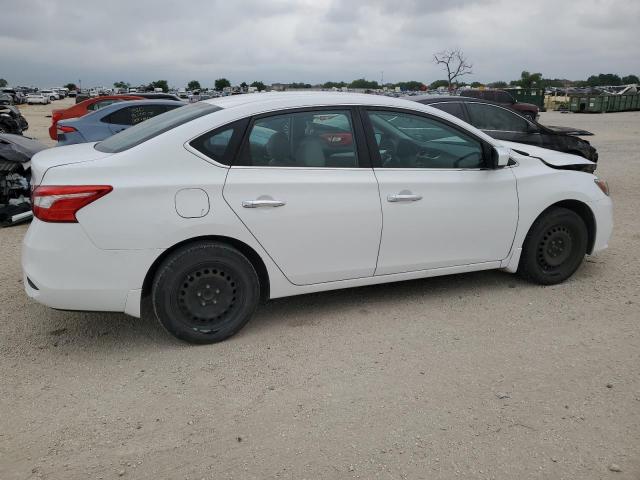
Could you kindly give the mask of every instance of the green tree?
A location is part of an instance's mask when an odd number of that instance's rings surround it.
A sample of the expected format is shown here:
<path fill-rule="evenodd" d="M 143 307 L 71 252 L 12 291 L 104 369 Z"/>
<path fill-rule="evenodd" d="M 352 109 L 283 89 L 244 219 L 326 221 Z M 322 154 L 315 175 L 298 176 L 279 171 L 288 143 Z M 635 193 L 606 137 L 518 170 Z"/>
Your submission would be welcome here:
<path fill-rule="evenodd" d="M 215 89 L 219 91 L 223 90 L 226 87 L 230 87 L 231 85 L 230 81 L 228 79 L 224 78 L 218 78 L 220 79 L 216 79 L 214 85 L 215 85 Z"/>
<path fill-rule="evenodd" d="M 128 82 L 119 81 L 113 83 L 114 88 L 125 89 L 129 89 L 130 87 L 130 83 Z"/>
<path fill-rule="evenodd" d="M 403 91 L 417 91 L 422 90 L 426 87 L 425 86 L 422 82 L 413 80 L 415 81 L 412 81 L 400 82 L 392 86 L 397 87 L 398 87 Z"/>
<path fill-rule="evenodd" d="M 240 86 L 242 90 L 246 90 L 248 86 L 248 85 L 245 81 L 241 82 Z"/>
<path fill-rule="evenodd" d="M 263 91 L 266 90 L 266 86 L 263 82 L 259 81 L 253 81 L 250 86 L 255 88 L 259 91 Z"/>
<path fill-rule="evenodd" d="M 440 80 L 437 80 L 433 82 L 429 85 L 430 89 L 437 89 L 440 87 L 448 87 L 449 85 L 449 81 L 444 79 Z"/>
<path fill-rule="evenodd" d="M 610 73 L 606 74 L 599 73 L 601 74 L 590 76 L 587 80 L 587 84 L 592 87 L 599 86 L 614 86 L 621 85 L 622 80 L 619 75 Z"/>
<path fill-rule="evenodd" d="M 8 84 L 7 80 L 3 79 L 5 78 L 0 78 L 0 88 L 6 87 Z"/>
<path fill-rule="evenodd" d="M 636 75 L 627 75 L 621 79 L 622 84 L 639 84 L 640 80 L 638 76 Z"/>
<path fill-rule="evenodd" d="M 75 83 L 69 83 L 65 85 L 64 84 L 64 88 L 66 88 L 71 91 L 72 90 L 77 90 L 77 87 Z"/>
<path fill-rule="evenodd" d="M 187 83 L 187 89 L 192 91 L 201 89 L 201 86 L 198 80 L 193 80 Z"/>
<path fill-rule="evenodd" d="M 345 87 L 347 86 L 346 82 L 342 81 L 340 82 L 336 82 L 328 81 L 330 82 L 326 82 L 321 86 L 326 89 L 339 88 Z"/>
<path fill-rule="evenodd" d="M 377 81 L 369 81 L 363 78 L 361 78 L 353 81 L 349 84 L 349 88 L 358 89 L 378 89 L 379 85 Z"/>
<path fill-rule="evenodd" d="M 158 80 L 150 83 L 147 87 L 147 89 L 152 90 L 156 88 L 161 88 L 163 92 L 168 92 L 169 88 L 167 80 Z"/>
<path fill-rule="evenodd" d="M 471 85 L 472 88 L 477 88 L 482 87 L 485 85 L 480 82 L 474 81 L 476 82 L 472 82 Z"/>
<path fill-rule="evenodd" d="M 311 84 L 300 82 L 294 82 L 290 84 L 288 88 L 295 89 L 301 89 L 310 88 L 312 87 Z"/>
<path fill-rule="evenodd" d="M 497 81 L 487 84 L 488 87 L 493 88 L 505 88 L 508 86 L 507 82 L 503 81 Z"/>
<path fill-rule="evenodd" d="M 542 80 L 542 73 L 531 73 L 527 71 L 524 71 L 521 73 L 521 77 L 517 84 L 519 86 L 523 88 L 543 87 Z"/>

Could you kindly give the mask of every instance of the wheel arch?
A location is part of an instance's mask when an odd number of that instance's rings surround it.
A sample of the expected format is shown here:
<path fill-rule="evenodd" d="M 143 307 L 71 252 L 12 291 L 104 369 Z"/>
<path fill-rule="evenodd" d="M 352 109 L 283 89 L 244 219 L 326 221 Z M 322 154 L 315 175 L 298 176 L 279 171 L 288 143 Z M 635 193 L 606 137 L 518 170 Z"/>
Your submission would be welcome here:
<path fill-rule="evenodd" d="M 596 223 L 594 214 L 590 207 L 585 203 L 581 201 L 573 199 L 566 199 L 550 205 L 545 209 L 534 219 L 529 228 L 525 237 L 526 238 L 531 230 L 537 219 L 553 208 L 565 208 L 572 211 L 582 218 L 587 228 L 588 237 L 587 246 L 587 253 L 592 254 L 596 236 Z"/>
<path fill-rule="evenodd" d="M 144 279 L 142 289 L 142 297 L 148 296 L 151 292 L 151 288 L 154 278 L 159 267 L 162 263 L 170 254 L 187 245 L 200 241 L 213 241 L 223 243 L 234 247 L 247 257 L 255 269 L 260 283 L 260 297 L 262 301 L 268 300 L 270 292 L 270 282 L 267 268 L 259 254 L 252 247 L 241 241 L 231 237 L 210 235 L 212 236 L 199 236 L 186 239 L 168 248 L 160 255 L 155 260 L 147 272 Z"/>

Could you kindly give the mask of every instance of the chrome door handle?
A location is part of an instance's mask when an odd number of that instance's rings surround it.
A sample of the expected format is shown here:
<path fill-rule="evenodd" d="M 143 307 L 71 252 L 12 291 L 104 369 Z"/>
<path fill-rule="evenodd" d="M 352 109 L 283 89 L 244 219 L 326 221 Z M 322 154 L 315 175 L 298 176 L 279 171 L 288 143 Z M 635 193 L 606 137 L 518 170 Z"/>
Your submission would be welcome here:
<path fill-rule="evenodd" d="M 252 200 L 250 201 L 242 201 L 242 206 L 245 208 L 250 208 L 271 207 L 280 207 L 285 205 L 286 203 L 282 201 L 274 200 Z"/>
<path fill-rule="evenodd" d="M 421 195 L 411 194 L 396 194 L 392 195 L 388 195 L 387 197 L 387 201 L 390 202 L 412 202 L 421 200 L 423 198 Z"/>

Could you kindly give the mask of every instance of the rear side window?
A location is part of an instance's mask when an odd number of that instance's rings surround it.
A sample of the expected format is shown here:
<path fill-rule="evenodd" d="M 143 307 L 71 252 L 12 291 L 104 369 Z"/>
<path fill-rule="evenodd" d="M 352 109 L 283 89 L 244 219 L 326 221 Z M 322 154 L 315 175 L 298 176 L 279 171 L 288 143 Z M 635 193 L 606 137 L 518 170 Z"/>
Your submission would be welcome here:
<path fill-rule="evenodd" d="M 99 151 L 107 153 L 118 153 L 133 147 L 181 125 L 208 114 L 221 110 L 221 107 L 207 103 L 199 102 L 177 108 L 157 116 L 114 135 L 96 144 L 95 148 Z"/>
<path fill-rule="evenodd" d="M 450 114 L 462 120 L 465 120 L 463 108 L 462 104 L 459 102 L 450 102 L 446 103 L 442 103 L 432 104 L 431 106 Z"/>
<path fill-rule="evenodd" d="M 500 103 L 512 104 L 515 103 L 511 95 L 510 94 L 506 92 L 498 91 L 499 92 L 495 92 L 497 102 Z"/>
<path fill-rule="evenodd" d="M 92 111 L 94 111 L 120 101 L 121 100 L 115 99 L 108 99 L 110 100 L 106 100 L 98 101 L 88 106 L 87 105 L 87 110 Z"/>
<path fill-rule="evenodd" d="M 477 128 L 484 130 L 520 132 L 528 132 L 528 122 L 524 119 L 516 114 L 504 108 L 498 106 L 478 103 L 468 103 L 467 106 L 471 120 L 471 124 Z"/>
<path fill-rule="evenodd" d="M 168 107 L 164 105 L 154 104 L 150 104 L 148 105 L 138 105 L 125 107 L 105 117 L 103 121 L 107 123 L 122 125 L 135 125 L 158 115 L 166 112 Z"/>
<path fill-rule="evenodd" d="M 190 142 L 190 146 L 206 156 L 221 164 L 229 166 L 232 164 L 234 154 L 240 142 L 249 119 L 244 119 L 233 123 L 204 134 Z"/>

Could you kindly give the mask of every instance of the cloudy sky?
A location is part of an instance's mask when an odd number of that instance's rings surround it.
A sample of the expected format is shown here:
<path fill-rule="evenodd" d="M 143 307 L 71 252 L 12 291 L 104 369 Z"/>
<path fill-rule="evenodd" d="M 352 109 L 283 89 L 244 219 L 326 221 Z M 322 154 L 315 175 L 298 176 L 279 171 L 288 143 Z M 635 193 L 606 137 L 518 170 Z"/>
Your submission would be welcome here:
<path fill-rule="evenodd" d="M 518 78 L 522 70 L 544 73 L 544 77 L 582 79 L 593 73 L 640 74 L 640 55 L 638 51 L 640 4 L 638 0 L 537 0 L 529 2 L 496 0 L 191 0 L 187 2 L 164 2 L 160 0 L 95 1 L 57 0 L 3 0 L 0 34 L 0 76 L 13 85 L 55 86 L 81 79 L 83 86 L 109 85 L 120 80 L 136 84 L 164 78 L 178 88 L 193 78 L 210 87 L 222 75 L 234 82 L 260 80 L 266 83 L 299 81 L 313 83 L 364 78 L 380 81 L 382 71 L 386 83 L 416 79 L 427 83 L 443 77 L 443 72 L 432 61 L 433 52 L 459 46 L 473 64 L 473 74 L 468 80 L 485 82 Z"/>

